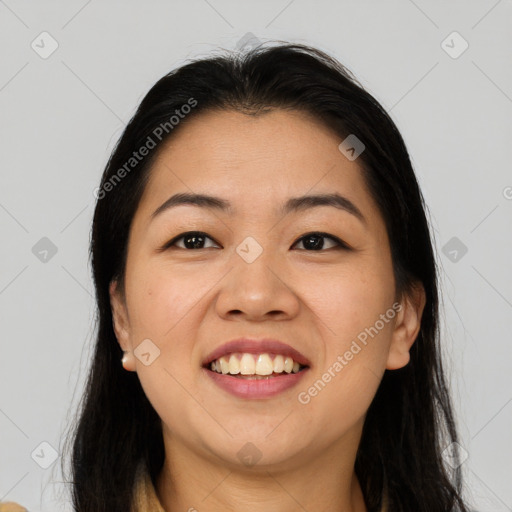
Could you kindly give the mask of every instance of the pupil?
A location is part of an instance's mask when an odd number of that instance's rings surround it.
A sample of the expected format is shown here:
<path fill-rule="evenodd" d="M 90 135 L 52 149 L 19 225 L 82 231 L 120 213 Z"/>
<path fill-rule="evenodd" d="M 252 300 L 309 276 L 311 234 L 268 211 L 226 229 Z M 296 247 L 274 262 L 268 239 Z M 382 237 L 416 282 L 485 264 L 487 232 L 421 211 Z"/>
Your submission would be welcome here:
<path fill-rule="evenodd" d="M 308 237 L 304 239 L 304 245 L 306 248 L 315 249 L 321 249 L 323 246 L 323 237 L 318 235 L 309 235 Z M 308 243 L 310 242 L 316 239 L 316 242 Z"/>
<path fill-rule="evenodd" d="M 201 235 L 190 235 L 184 238 L 184 243 L 187 248 L 200 248 L 201 244 L 204 243 L 204 237 Z M 193 240 L 193 242 L 189 243 L 188 242 L 190 241 Z"/>

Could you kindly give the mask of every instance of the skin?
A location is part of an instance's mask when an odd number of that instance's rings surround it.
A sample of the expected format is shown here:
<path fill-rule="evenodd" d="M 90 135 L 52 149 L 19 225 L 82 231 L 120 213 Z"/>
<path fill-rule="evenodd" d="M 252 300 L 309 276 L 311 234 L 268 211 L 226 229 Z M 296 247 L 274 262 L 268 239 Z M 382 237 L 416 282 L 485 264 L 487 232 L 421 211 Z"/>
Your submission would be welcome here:
<path fill-rule="evenodd" d="M 159 154 L 131 226 L 125 278 L 125 296 L 113 281 L 110 290 L 115 332 L 122 349 L 128 352 L 124 364 L 126 371 L 136 371 L 146 395 L 162 420 L 166 458 L 155 489 L 165 510 L 292 512 L 296 510 L 362 512 L 367 510 L 353 467 L 366 413 L 386 369 L 393 370 L 407 365 L 410 349 L 418 333 L 425 300 L 423 288 L 418 285 L 408 296 L 396 297 L 390 247 L 384 222 L 364 182 L 358 161 L 349 161 L 338 149 L 341 139 L 306 113 L 275 110 L 257 117 L 229 111 L 203 113 L 179 128 Z M 311 361 L 311 367 L 298 386 L 263 401 L 233 397 L 211 382 L 200 368 L 206 356 L 220 344 L 242 336 L 277 338 L 293 346 Z M 391 308 L 397 299 L 403 307 L 308 404 L 298 402 L 297 393 L 308 390 L 349 348 L 353 340 Z M 364 215 L 365 221 L 329 205 L 283 215 L 276 210 L 290 197 L 335 191 L 351 200 Z M 151 213 L 178 191 L 211 194 L 231 201 L 234 211 L 229 213 L 184 204 L 151 219 Z M 188 231 L 204 231 L 208 236 L 203 249 L 186 249 L 182 239 L 165 251 L 157 250 L 174 237 Z M 332 234 L 350 245 L 353 250 L 337 249 L 335 242 L 323 237 L 324 249 L 311 250 L 301 238 L 313 230 Z M 250 235 L 264 250 L 250 265 L 237 254 L 236 247 Z M 148 337 L 160 349 L 160 355 L 146 367 L 132 351 Z M 244 465 L 236 454 L 249 441 L 261 452 L 261 459 L 251 466 Z"/>

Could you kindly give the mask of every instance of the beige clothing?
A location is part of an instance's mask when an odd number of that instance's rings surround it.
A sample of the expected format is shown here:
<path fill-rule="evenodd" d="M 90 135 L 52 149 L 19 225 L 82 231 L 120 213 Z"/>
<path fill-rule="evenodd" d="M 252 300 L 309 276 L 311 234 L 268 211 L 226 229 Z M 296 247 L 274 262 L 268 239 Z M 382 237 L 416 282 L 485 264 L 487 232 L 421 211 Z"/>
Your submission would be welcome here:
<path fill-rule="evenodd" d="M 0 512 L 27 512 L 27 509 L 26 509 L 18 504 L 13 502 L 4 502 L 0 503 Z"/>
<path fill-rule="evenodd" d="M 144 471 L 142 463 L 137 470 L 134 488 L 134 498 L 130 512 L 165 512 L 158 498 L 150 477 L 149 472 Z"/>

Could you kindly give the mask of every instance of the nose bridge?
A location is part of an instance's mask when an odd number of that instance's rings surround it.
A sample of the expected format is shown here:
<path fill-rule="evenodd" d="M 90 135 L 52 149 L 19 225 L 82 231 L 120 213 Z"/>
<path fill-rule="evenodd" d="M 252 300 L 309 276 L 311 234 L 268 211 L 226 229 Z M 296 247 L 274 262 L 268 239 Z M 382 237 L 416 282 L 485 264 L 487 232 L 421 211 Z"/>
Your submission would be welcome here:
<path fill-rule="evenodd" d="M 221 289 L 217 302 L 218 313 L 222 316 L 235 312 L 244 314 L 249 318 L 256 319 L 264 316 L 268 313 L 282 313 L 286 315 L 295 315 L 298 309 L 298 300 L 282 273 L 283 267 L 278 260 L 278 251 L 265 247 L 253 236 L 248 236 L 235 247 L 232 259 L 233 267 L 225 284 Z"/>
<path fill-rule="evenodd" d="M 253 236 L 247 236 L 236 248 L 235 253 L 248 265 L 252 264 L 259 259 L 261 264 L 263 260 L 264 261 L 268 260 L 270 255 L 268 245 L 264 248 Z M 263 256 L 264 252 L 266 254 Z"/>
<path fill-rule="evenodd" d="M 247 236 L 236 247 L 233 257 L 233 262 L 240 285 L 250 285 L 255 295 L 259 289 L 262 293 L 270 293 L 274 287 L 275 276 L 271 269 L 276 266 L 276 251 L 271 248 L 269 243 L 263 244 L 259 242 L 254 236 Z"/>

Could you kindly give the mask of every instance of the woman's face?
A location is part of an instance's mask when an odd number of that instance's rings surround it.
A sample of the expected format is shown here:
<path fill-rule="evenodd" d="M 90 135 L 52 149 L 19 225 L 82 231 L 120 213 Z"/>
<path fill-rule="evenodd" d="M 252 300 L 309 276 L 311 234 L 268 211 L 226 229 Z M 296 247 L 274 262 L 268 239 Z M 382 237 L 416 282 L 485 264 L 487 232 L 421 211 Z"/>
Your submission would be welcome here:
<path fill-rule="evenodd" d="M 305 113 L 276 111 L 255 117 L 233 112 L 208 112 L 191 119 L 166 144 L 152 168 L 149 181 L 131 226 L 125 277 L 125 302 L 121 301 L 114 283 L 111 287 L 116 333 L 123 350 L 136 351 L 127 368 L 136 371 L 145 393 L 162 420 L 166 447 L 181 446 L 198 456 L 229 465 L 290 466 L 327 450 L 356 450 L 364 417 L 386 368 L 395 369 L 408 363 L 408 350 L 416 336 L 419 323 L 404 302 L 397 304 L 389 243 L 384 222 L 364 182 L 358 159 L 351 161 L 337 148 L 342 140 Z M 217 197 L 230 208 L 205 204 L 178 204 L 152 214 L 175 194 L 198 194 Z M 316 205 L 314 200 L 289 203 L 292 198 L 333 194 L 344 198 L 338 203 Z M 288 373 L 286 366 L 299 359 L 308 365 L 303 371 Z M 218 373 L 209 369 L 211 357 L 225 354 Z M 225 343 L 244 337 L 253 343 L 220 349 Z M 272 377 L 253 378 L 257 367 L 260 374 L 276 370 Z M 277 340 L 289 348 L 263 343 L 263 339 Z M 236 373 L 237 365 L 238 360 L 239 376 L 221 373 L 224 368 Z"/>

